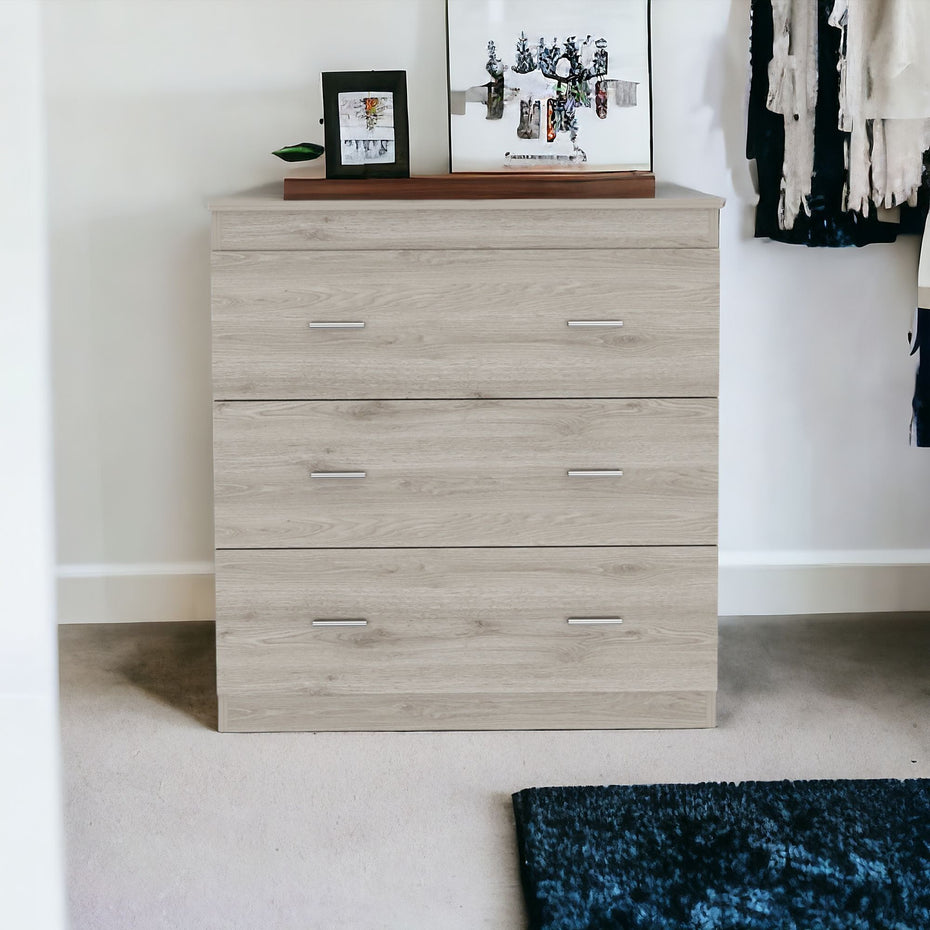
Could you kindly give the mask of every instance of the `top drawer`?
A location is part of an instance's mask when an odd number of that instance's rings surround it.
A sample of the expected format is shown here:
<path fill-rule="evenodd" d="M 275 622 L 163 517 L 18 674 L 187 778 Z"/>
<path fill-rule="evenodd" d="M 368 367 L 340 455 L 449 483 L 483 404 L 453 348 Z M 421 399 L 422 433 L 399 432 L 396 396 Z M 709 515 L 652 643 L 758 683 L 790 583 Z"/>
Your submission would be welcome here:
<path fill-rule="evenodd" d="M 503 397 L 711 397 L 717 394 L 719 272 L 717 250 L 591 250 L 310 252 L 214 252 L 213 259 L 214 394 L 218 400 Z"/>
<path fill-rule="evenodd" d="M 408 201 L 372 200 L 361 202 L 315 201 L 295 202 L 264 198 L 241 198 L 213 204 L 213 248 L 219 250 L 381 250 L 385 248 L 428 250 L 457 249 L 585 249 L 718 248 L 720 199 L 683 191 L 664 191 L 664 185 L 655 199 L 462 201 Z"/>

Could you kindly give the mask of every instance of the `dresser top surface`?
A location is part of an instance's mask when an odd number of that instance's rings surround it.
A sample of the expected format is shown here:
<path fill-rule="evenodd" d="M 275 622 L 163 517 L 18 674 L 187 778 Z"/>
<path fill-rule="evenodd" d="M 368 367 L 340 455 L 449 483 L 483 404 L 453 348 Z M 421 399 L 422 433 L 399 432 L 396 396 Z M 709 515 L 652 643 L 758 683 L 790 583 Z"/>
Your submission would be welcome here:
<path fill-rule="evenodd" d="M 725 202 L 723 198 L 669 183 L 657 182 L 655 198 L 565 199 L 461 200 L 404 200 L 392 199 L 350 200 L 283 200 L 281 192 L 281 183 L 277 182 L 229 196 L 212 198 L 207 202 L 208 208 L 215 213 L 230 212 L 262 212 L 271 211 L 294 213 L 321 211 L 420 211 L 433 209 L 483 211 L 500 210 L 503 204 L 511 211 L 546 208 L 557 209 L 560 205 L 608 210 L 721 209 Z"/>

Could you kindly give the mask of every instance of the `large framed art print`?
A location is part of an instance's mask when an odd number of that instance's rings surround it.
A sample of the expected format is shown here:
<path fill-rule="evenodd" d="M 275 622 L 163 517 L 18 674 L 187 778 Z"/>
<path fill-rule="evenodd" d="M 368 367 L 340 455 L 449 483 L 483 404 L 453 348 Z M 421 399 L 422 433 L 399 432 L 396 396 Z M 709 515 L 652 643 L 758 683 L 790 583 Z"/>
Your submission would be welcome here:
<path fill-rule="evenodd" d="M 322 77 L 323 107 L 327 178 L 409 178 L 409 138 L 407 108 L 406 71 L 365 71 L 361 72 L 323 72 Z"/>
<path fill-rule="evenodd" d="M 492 172 L 510 169 L 541 170 L 652 171 L 652 158 L 649 0 L 462 0 L 447 0 L 451 152 L 452 172 Z"/>

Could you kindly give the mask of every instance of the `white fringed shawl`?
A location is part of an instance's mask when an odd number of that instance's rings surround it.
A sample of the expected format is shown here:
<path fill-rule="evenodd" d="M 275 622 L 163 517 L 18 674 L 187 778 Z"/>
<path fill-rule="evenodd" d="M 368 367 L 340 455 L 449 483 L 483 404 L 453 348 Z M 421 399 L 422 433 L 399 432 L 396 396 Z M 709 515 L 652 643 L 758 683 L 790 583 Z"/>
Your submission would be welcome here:
<path fill-rule="evenodd" d="M 801 209 L 809 214 L 808 199 L 811 193 L 814 164 L 814 136 L 818 81 L 817 47 L 818 31 L 816 0 L 773 0 L 773 56 L 768 68 L 769 92 L 766 105 L 768 109 L 783 116 L 785 132 L 785 151 L 778 212 L 779 226 L 791 230 Z"/>

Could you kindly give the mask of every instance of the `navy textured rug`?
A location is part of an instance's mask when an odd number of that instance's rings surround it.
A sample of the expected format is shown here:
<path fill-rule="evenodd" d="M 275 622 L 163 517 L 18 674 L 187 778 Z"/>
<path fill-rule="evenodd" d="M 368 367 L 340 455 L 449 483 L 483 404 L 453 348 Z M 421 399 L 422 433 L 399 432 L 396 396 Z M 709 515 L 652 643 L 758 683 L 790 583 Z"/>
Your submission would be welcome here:
<path fill-rule="evenodd" d="M 790 930 L 930 930 L 930 779 L 755 782 L 685 785 L 536 788 L 513 794 L 522 879 L 532 930 Z"/>

